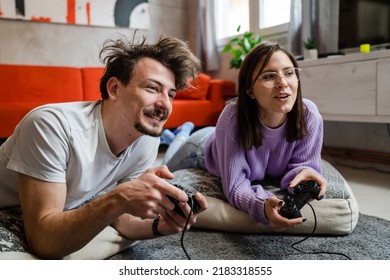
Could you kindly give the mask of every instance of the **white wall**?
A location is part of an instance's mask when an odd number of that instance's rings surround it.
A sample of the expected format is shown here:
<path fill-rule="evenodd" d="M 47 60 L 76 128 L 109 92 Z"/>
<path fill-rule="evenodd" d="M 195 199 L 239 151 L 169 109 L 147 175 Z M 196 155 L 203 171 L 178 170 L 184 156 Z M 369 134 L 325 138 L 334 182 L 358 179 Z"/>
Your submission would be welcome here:
<path fill-rule="evenodd" d="M 133 30 L 126 28 L 92 27 L 90 26 L 61 24 L 15 20 L 0 19 L 0 64 L 20 64 L 43 65 L 70 66 L 101 66 L 98 58 L 103 42 L 107 39 L 114 39 L 122 35 L 132 38 L 133 34 Z M 186 0 L 149 0 L 150 6 L 150 21 L 151 29 L 146 31 L 142 31 L 149 41 L 155 41 L 161 34 L 185 38 L 186 34 Z"/>
<path fill-rule="evenodd" d="M 120 33 L 128 36 L 133 33 L 128 29 L 102 28 L 98 27 L 74 26 L 70 25 L 20 21 L 12 20 L 0 20 L 0 63 L 5 64 L 49 65 L 62 66 L 74 66 L 78 67 L 85 66 L 101 66 L 98 58 L 100 50 L 104 41 L 109 38 L 113 38 Z"/>

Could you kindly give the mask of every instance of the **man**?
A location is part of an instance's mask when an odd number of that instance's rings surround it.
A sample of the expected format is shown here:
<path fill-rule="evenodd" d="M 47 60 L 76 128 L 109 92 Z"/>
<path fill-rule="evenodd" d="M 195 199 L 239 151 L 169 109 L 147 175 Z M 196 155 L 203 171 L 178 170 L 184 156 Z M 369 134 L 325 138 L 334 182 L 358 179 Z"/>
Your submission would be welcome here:
<path fill-rule="evenodd" d="M 22 206 L 26 238 L 32 253 L 41 258 L 61 258 L 80 249 L 108 225 L 112 225 L 124 236 L 130 239 L 143 239 L 178 233 L 185 227 L 187 219 L 174 211 L 174 204 L 167 196 L 175 198 L 186 215 L 190 213 L 186 194 L 164 180 L 173 178 L 173 174 L 164 166 L 151 168 L 157 156 L 160 136 L 164 125 L 172 110 L 172 101 L 177 91 L 187 86 L 189 78 L 195 78 L 200 70 L 200 62 L 191 52 L 185 43 L 175 38 L 161 38 L 156 44 L 147 44 L 145 38 L 138 44 L 130 43 L 123 39 L 106 41 L 100 56 L 106 66 L 100 85 L 102 100 L 94 102 L 76 102 L 45 105 L 32 110 L 18 125 L 15 131 L 0 148 L 0 208 L 11 206 Z M 195 197 L 201 207 L 199 213 L 207 208 L 205 197 L 198 192 Z M 187 227 L 195 223 L 197 214 L 192 214 Z"/>

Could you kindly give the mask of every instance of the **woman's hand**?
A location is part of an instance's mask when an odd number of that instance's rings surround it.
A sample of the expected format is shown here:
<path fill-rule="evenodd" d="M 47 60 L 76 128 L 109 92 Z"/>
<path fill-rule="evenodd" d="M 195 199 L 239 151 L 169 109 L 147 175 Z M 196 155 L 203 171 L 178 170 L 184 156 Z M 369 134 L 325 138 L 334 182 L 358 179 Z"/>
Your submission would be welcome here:
<path fill-rule="evenodd" d="M 280 215 L 279 212 L 280 208 L 284 205 L 284 201 L 276 197 L 271 197 L 265 202 L 264 207 L 265 214 L 269 222 L 272 229 L 277 232 L 280 232 L 284 230 L 289 227 L 293 227 L 300 224 L 306 220 L 305 218 L 301 217 L 300 218 L 288 219 Z"/>
<path fill-rule="evenodd" d="M 305 168 L 303 169 L 302 169 L 290 183 L 290 184 L 287 189 L 292 189 L 300 183 L 304 181 L 307 181 L 312 180 L 316 181 L 320 188 L 321 189 L 318 196 L 318 199 L 322 199 L 324 197 L 326 190 L 326 180 L 318 173 L 310 169 Z"/>

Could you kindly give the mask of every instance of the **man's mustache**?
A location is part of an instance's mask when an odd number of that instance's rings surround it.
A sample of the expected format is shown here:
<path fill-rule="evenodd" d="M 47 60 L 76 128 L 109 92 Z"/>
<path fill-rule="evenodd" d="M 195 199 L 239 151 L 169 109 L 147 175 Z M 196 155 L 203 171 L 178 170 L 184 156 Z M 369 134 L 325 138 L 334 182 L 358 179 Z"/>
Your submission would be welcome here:
<path fill-rule="evenodd" d="M 159 108 L 155 108 L 157 109 L 144 110 L 146 111 L 144 113 L 154 118 L 161 119 L 159 120 L 165 121 L 168 117 L 169 115 L 167 110 Z"/>

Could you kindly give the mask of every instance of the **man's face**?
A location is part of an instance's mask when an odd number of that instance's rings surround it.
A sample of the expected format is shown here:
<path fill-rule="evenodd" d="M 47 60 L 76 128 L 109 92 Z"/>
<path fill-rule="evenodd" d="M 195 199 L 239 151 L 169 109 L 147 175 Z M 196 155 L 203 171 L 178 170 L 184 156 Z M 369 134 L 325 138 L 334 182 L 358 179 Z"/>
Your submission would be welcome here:
<path fill-rule="evenodd" d="M 176 94 L 175 79 L 174 73 L 157 61 L 149 58 L 142 58 L 135 67 L 133 76 L 128 85 L 124 87 L 119 81 L 118 88 L 118 100 L 117 105 L 121 112 L 120 117 L 124 122 L 128 123 L 140 133 L 156 137 L 160 136 L 162 132 L 165 123 L 172 111 L 172 100 Z"/>

